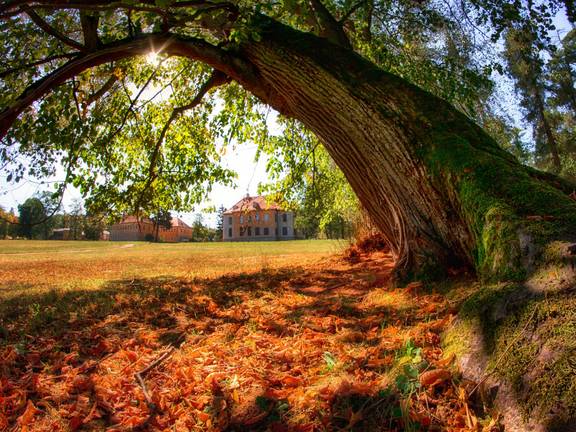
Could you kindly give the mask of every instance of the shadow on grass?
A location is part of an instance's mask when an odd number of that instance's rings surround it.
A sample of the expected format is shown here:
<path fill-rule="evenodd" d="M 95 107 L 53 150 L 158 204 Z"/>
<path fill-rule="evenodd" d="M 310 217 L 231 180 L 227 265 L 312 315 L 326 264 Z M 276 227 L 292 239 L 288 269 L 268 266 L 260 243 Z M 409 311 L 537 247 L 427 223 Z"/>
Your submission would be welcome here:
<path fill-rule="evenodd" d="M 99 289 L 58 291 L 53 289 L 43 293 L 23 294 L 0 303 L 0 336 L 2 344 L 17 346 L 18 355 L 22 356 L 21 372 L 23 376 L 30 371 L 41 372 L 54 361 L 54 352 L 78 354 L 77 365 L 87 361 L 98 361 L 117 351 L 143 329 L 154 330 L 160 335 L 158 341 L 163 345 L 176 342 L 183 337 L 197 334 L 208 335 L 229 326 L 255 327 L 278 337 L 293 337 L 286 323 L 301 323 L 300 329 L 308 327 L 314 331 L 334 334 L 336 329 L 332 327 L 315 328 L 307 319 L 330 319 L 336 316 L 343 322 L 340 328 L 365 332 L 374 324 L 362 324 L 363 320 L 375 315 L 398 315 L 393 306 L 368 309 L 360 307 L 359 300 L 372 287 L 365 281 L 371 279 L 370 271 L 359 268 L 331 269 L 325 272 L 293 267 L 229 275 L 213 278 L 188 279 L 171 277 L 111 281 Z M 380 430 L 384 420 L 392 429 L 403 422 L 398 396 L 390 392 L 369 397 L 345 386 L 333 392 L 329 405 L 330 410 L 322 421 L 328 429 L 347 428 L 351 430 Z M 271 427 L 278 431 L 299 429 L 284 423 L 290 420 L 290 415 L 284 412 L 284 400 L 268 398 L 254 398 L 246 409 L 267 414 L 258 421 L 249 425 L 231 421 L 225 426 L 229 430 L 264 430 Z M 243 305 L 250 299 L 281 298 L 286 292 L 304 300 L 299 304 L 283 305 L 282 313 L 263 323 L 257 320 L 256 311 L 247 310 Z M 405 308 L 399 318 L 408 321 L 411 310 Z M 113 333 L 114 345 L 104 344 Z M 105 416 L 102 420 L 109 425 L 115 422 Z M 54 341 L 36 349 L 48 340 Z M 353 417 L 362 410 L 362 416 Z"/>
<path fill-rule="evenodd" d="M 191 280 L 174 277 L 164 277 L 139 279 L 114 280 L 97 289 L 70 290 L 47 289 L 44 293 L 23 294 L 4 300 L 0 305 L 0 324 L 5 342 L 16 342 L 24 336 L 57 336 L 78 327 L 105 323 L 107 317 L 118 316 L 110 325 L 119 326 L 127 322 L 144 324 L 153 329 L 165 329 L 174 327 L 177 322 L 175 316 L 182 312 L 197 318 L 222 318 L 209 307 L 212 302 L 219 310 L 239 305 L 248 297 L 257 298 L 267 294 L 278 295 L 287 290 L 316 300 L 306 305 L 290 307 L 286 318 L 295 319 L 304 315 L 327 316 L 337 312 L 340 318 L 362 318 L 369 313 L 358 308 L 354 303 L 369 289 L 365 287 L 342 293 L 338 290 L 342 285 L 349 284 L 358 270 L 330 270 L 329 274 L 321 273 L 312 273 L 308 270 L 293 267 L 262 271 L 255 273 L 242 273 L 222 276 L 215 278 L 195 278 Z M 334 295 L 338 297 L 340 303 L 337 310 L 330 309 Z M 369 312 L 388 312 L 387 307 Z"/>
<path fill-rule="evenodd" d="M 331 431 L 376 432 L 383 431 L 409 431 L 426 430 L 417 423 L 413 421 L 402 411 L 400 399 L 397 394 L 387 390 L 378 392 L 375 396 L 369 396 L 344 390 L 339 390 L 334 393 L 329 409 L 322 423 L 322 430 Z M 248 426 L 244 424 L 230 424 L 224 429 L 228 432 L 239 432 L 248 431 L 252 432 L 316 430 L 309 427 L 298 428 L 291 425 L 290 414 L 285 412 L 286 408 L 286 401 L 260 397 L 252 408 L 267 413 L 265 417 L 256 424 Z"/>

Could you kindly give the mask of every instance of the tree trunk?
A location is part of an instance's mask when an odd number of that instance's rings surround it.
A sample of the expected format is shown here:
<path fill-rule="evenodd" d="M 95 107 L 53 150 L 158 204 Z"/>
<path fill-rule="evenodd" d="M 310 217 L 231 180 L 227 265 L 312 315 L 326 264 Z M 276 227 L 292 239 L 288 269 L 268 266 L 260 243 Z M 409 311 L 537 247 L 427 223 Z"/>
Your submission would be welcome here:
<path fill-rule="evenodd" d="M 353 52 L 311 35 L 302 33 L 264 18 L 260 24 L 262 40 L 244 45 L 240 53 L 254 65 L 258 75 L 258 89 L 252 81 L 240 82 L 280 112 L 299 120 L 320 138 L 377 225 L 387 237 L 398 260 L 400 275 L 427 274 L 440 276 L 447 267 L 454 265 L 469 265 L 484 277 L 494 279 L 522 279 L 532 271 L 545 246 L 554 240 L 573 242 L 576 234 L 576 203 L 566 194 L 572 192 L 565 183 L 523 166 L 511 155 L 502 149 L 478 126 L 446 102 L 373 65 Z"/>
<path fill-rule="evenodd" d="M 542 95 L 537 92 L 535 94 L 535 98 L 539 116 L 546 138 L 547 145 L 552 157 L 553 164 L 555 173 L 559 173 L 561 170 L 561 160 L 560 160 L 557 142 L 549 122 L 546 116 L 546 112 L 543 100 Z"/>

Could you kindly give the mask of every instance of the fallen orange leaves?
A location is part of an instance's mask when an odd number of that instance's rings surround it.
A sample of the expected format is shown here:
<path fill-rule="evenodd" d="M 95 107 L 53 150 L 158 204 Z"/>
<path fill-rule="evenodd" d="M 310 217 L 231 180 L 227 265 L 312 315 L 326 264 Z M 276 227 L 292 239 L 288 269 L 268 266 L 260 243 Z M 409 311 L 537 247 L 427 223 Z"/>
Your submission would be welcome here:
<path fill-rule="evenodd" d="M 452 375 L 448 370 L 444 369 L 435 369 L 428 371 L 424 372 L 420 375 L 419 380 L 420 384 L 424 387 L 433 387 L 437 385 L 441 384 L 450 379 Z"/>
<path fill-rule="evenodd" d="M 132 281 L 119 292 L 111 293 L 112 308 L 103 316 L 55 317 L 69 324 L 64 332 L 52 335 L 48 329 L 28 336 L 25 344 L 16 339 L 2 349 L 0 363 L 0 430 L 18 425 L 30 431 L 59 430 L 127 430 L 146 426 L 149 430 L 216 431 L 231 426 L 241 431 L 266 427 L 270 431 L 369 430 L 371 426 L 386 424 L 389 431 L 403 430 L 408 420 L 424 426 L 478 428 L 465 400 L 444 383 L 453 378 L 449 369 L 454 357 L 444 358 L 438 335 L 452 319 L 448 302 L 443 296 L 425 294 L 421 283 L 411 285 L 412 297 L 401 290 L 392 290 L 384 284 L 390 279 L 381 270 L 392 266 L 390 256 L 374 252 L 352 264 L 335 259 L 309 268 L 294 268 L 200 280 L 173 279 Z M 405 404 L 385 377 L 394 367 L 396 356 L 408 337 L 421 349 L 421 358 L 437 368 L 421 373 L 418 382 L 429 391 L 422 397 L 412 394 Z M 185 340 L 171 356 L 146 374 L 145 381 L 154 405 L 147 403 L 142 387 L 134 380 L 134 374 L 154 362 L 175 340 Z M 409 410 L 401 416 L 395 409 Z M 367 299 L 374 290 L 382 292 Z"/>
<path fill-rule="evenodd" d="M 22 415 L 18 417 L 17 422 L 21 427 L 23 431 L 27 430 L 29 425 L 32 423 L 34 418 L 36 414 L 41 413 L 41 410 L 37 409 L 31 400 L 28 400 L 27 403 L 26 408 Z"/>

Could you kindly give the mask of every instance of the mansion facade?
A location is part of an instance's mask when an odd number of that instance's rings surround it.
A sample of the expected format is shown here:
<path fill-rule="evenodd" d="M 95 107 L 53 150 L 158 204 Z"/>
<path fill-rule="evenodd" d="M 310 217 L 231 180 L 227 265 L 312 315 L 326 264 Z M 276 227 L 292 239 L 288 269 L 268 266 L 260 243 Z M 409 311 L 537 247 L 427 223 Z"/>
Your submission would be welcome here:
<path fill-rule="evenodd" d="M 275 203 L 266 203 L 265 197 L 261 196 L 252 197 L 248 196 L 245 197 L 224 213 L 223 224 L 223 241 L 262 241 L 291 240 L 296 239 L 294 225 L 294 213 L 283 209 Z"/>

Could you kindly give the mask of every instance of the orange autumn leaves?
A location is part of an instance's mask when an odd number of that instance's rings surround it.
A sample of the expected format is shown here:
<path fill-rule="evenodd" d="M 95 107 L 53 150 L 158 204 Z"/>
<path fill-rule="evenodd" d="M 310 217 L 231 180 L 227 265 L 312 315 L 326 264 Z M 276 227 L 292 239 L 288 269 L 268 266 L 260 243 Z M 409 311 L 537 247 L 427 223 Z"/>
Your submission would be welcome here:
<path fill-rule="evenodd" d="M 123 431 L 145 426 L 151 430 L 266 430 L 279 431 L 382 430 L 398 431 L 417 423 L 428 429 L 482 430 L 454 382 L 452 359 L 444 356 L 438 335 L 449 322 L 453 312 L 444 296 L 406 290 L 391 290 L 383 284 L 392 265 L 388 255 L 374 252 L 354 264 L 333 260 L 305 268 L 292 268 L 203 280 L 142 280 L 113 295 L 114 306 L 105 317 L 77 317 L 63 334 L 50 334 L 50 329 L 7 344 L 1 352 L 0 425 L 29 431 L 60 430 L 96 430 Z M 405 397 L 397 394 L 392 377 L 402 349 L 408 339 L 421 349 L 421 356 L 430 366 L 415 379 L 422 389 Z M 153 413 L 133 375 L 150 364 L 184 334 L 184 343 L 167 359 L 147 374 L 144 381 L 155 406 Z"/>

